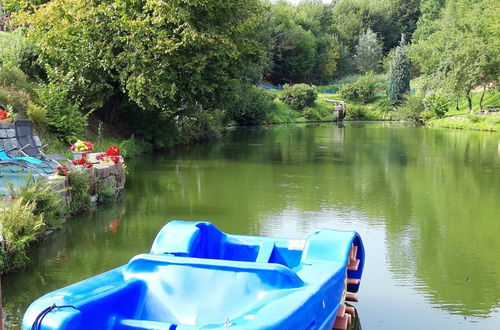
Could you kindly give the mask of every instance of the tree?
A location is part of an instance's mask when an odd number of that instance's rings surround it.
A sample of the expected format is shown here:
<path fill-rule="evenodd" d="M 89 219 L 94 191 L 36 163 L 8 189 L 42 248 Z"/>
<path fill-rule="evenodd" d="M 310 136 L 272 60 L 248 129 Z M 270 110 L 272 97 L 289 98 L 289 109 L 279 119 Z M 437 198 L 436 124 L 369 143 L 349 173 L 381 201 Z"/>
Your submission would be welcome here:
<path fill-rule="evenodd" d="M 387 92 L 389 100 L 394 104 L 399 105 L 403 100 L 404 94 L 410 90 L 410 63 L 406 46 L 405 41 L 405 37 L 406 36 L 402 35 L 400 43 L 396 50 L 390 66 L 388 81 L 388 87 Z"/>
<path fill-rule="evenodd" d="M 445 4 L 445 0 L 421 0 L 420 7 L 421 15 L 417 23 L 417 27 L 415 32 L 413 36 L 413 41 L 423 40 L 431 34 L 436 31 L 436 24 L 441 15 L 441 11 Z"/>
<path fill-rule="evenodd" d="M 122 119 L 132 111 L 131 122 L 143 113 L 153 113 L 152 120 L 166 119 L 171 120 L 175 117 L 202 117 L 203 113 L 224 109 L 234 92 L 234 86 L 242 82 L 248 83 L 257 78 L 255 72 L 262 72 L 262 67 L 266 65 L 268 45 L 264 34 L 269 32 L 262 26 L 265 20 L 263 3 L 258 0 L 213 1 L 197 0 L 139 0 L 135 1 L 119 0 L 52 0 L 34 13 L 28 15 L 25 21 L 29 26 L 28 36 L 33 42 L 39 54 L 39 60 L 46 69 L 50 83 L 68 85 L 68 95 L 78 103 L 87 108 L 111 111 L 119 109 Z"/>
<path fill-rule="evenodd" d="M 478 86 L 483 86 L 483 92 L 488 85 L 497 82 L 500 78 L 499 66 L 500 68 L 500 33 L 498 29 L 498 22 L 500 18 L 500 13 L 497 0 L 478 0 L 473 2 L 466 0 L 447 1 L 439 19 L 435 24 L 435 30 L 425 39 L 419 40 L 414 47 L 415 59 L 426 76 L 437 81 L 436 85 L 457 97 L 466 97 L 469 109 L 472 113 L 472 104 L 471 91 Z"/>
<path fill-rule="evenodd" d="M 371 71 L 376 71 L 380 65 L 382 58 L 382 44 L 378 39 L 376 34 L 372 30 L 368 28 L 364 34 L 360 35 L 358 43 L 356 47 L 356 52 L 355 59 L 357 70 L 361 73 L 365 73 Z"/>

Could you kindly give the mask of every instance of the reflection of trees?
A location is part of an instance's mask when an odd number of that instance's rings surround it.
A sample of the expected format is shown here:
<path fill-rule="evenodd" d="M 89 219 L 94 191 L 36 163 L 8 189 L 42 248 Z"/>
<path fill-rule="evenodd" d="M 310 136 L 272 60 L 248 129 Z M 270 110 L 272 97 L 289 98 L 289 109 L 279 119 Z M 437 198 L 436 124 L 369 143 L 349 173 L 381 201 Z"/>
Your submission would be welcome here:
<path fill-rule="evenodd" d="M 497 151 L 497 135 L 481 133 L 388 126 L 377 124 L 345 124 L 342 143 L 335 140 L 339 135 L 334 125 L 283 126 L 232 131 L 221 141 L 207 145 L 197 145 L 169 152 L 163 155 L 130 161 L 126 196 L 120 204 L 73 221 L 65 233 L 37 246 L 35 266 L 6 280 L 5 290 L 7 315 L 22 313 L 27 304 L 41 294 L 124 263 L 133 255 L 149 250 L 156 233 L 166 221 L 174 218 L 189 220 L 210 220 L 227 232 L 257 234 L 272 221 L 270 215 L 282 214 L 288 210 L 315 211 L 324 209 L 351 210 L 365 214 L 368 220 L 386 219 L 388 258 L 394 275 L 412 282 L 417 277 L 421 289 L 433 303 L 463 314 L 487 314 L 499 303 L 500 279 L 500 242 L 496 237 L 500 231 L 498 215 L 500 156 Z M 118 215 L 122 220 L 115 234 L 107 227 Z"/>

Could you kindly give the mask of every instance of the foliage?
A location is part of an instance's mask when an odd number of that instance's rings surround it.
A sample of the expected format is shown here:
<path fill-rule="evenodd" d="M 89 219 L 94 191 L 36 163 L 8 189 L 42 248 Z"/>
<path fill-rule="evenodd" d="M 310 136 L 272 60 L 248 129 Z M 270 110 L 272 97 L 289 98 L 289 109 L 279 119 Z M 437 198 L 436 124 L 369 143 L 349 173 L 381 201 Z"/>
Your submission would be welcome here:
<path fill-rule="evenodd" d="M 430 35 L 437 29 L 437 21 L 440 17 L 441 11 L 445 4 L 445 0 L 420 0 L 420 7 L 421 15 L 417 23 L 417 27 L 413 37 L 414 41 L 424 40 Z"/>
<path fill-rule="evenodd" d="M 107 204 L 116 200 L 118 196 L 118 191 L 113 185 L 110 181 L 104 181 L 98 186 L 97 190 L 98 198 L 98 203 L 101 204 Z"/>
<path fill-rule="evenodd" d="M 69 92 L 66 86 L 53 83 L 50 83 L 42 87 L 39 92 L 40 101 L 48 111 L 47 112 L 48 121 L 50 129 L 61 139 L 65 140 L 68 142 L 76 140 L 78 135 L 80 137 L 87 124 L 88 114 L 83 115 L 79 110 L 79 104 L 71 102 L 69 99 Z"/>
<path fill-rule="evenodd" d="M 88 210 L 91 204 L 90 200 L 91 178 L 86 171 L 70 171 L 68 175 L 69 191 L 71 196 L 70 200 L 69 211 L 72 214 L 77 214 Z"/>
<path fill-rule="evenodd" d="M 360 35 L 357 46 L 355 48 L 356 53 L 355 58 L 356 65 L 358 72 L 363 73 L 374 71 L 376 71 L 380 65 L 382 58 L 382 44 L 379 40 L 376 33 L 374 33 L 369 27 L 364 34 Z"/>
<path fill-rule="evenodd" d="M 403 34 L 399 45 L 396 49 L 394 56 L 391 62 L 390 69 L 388 75 L 388 83 L 387 94 L 389 98 L 393 104 L 399 104 L 403 101 L 403 97 L 410 89 L 410 64 L 408 55 L 408 51 L 406 50 L 405 39 Z"/>
<path fill-rule="evenodd" d="M 44 229 L 43 216 L 42 214 L 35 215 L 36 203 L 31 201 L 26 201 L 21 197 L 13 200 L 11 205 L 5 206 L 0 214 L 0 222 L 2 226 L 2 232 L 4 240 L 5 255 L 0 258 L 0 269 L 7 272 L 22 267 L 27 262 L 26 249 L 31 242 L 35 241 L 37 237 Z"/>
<path fill-rule="evenodd" d="M 312 106 L 317 97 L 317 93 L 314 87 L 310 86 L 306 84 L 297 84 L 292 86 L 288 85 L 285 85 L 282 93 L 279 98 L 288 105 L 294 109 L 301 110 L 308 106 Z"/>
<path fill-rule="evenodd" d="M 48 112 L 47 108 L 45 108 L 32 102 L 28 102 L 27 107 L 27 115 L 30 120 L 36 125 L 34 126 L 46 126 L 48 123 Z"/>
<path fill-rule="evenodd" d="M 449 97 L 445 95 L 438 93 L 432 93 L 424 98 L 423 102 L 426 110 L 433 114 L 435 117 L 440 118 L 444 117 L 444 116 L 448 110 L 450 102 Z"/>
<path fill-rule="evenodd" d="M 25 74 L 19 69 L 15 67 L 4 66 L 0 66 L 0 104 L 9 104 L 13 107 L 15 112 L 20 113 L 24 117 L 27 111 L 28 105 L 31 100 L 31 94 L 33 91 Z"/>
<path fill-rule="evenodd" d="M 276 110 L 276 105 L 274 102 L 274 97 L 270 93 L 263 89 L 256 86 L 247 86 L 243 85 L 239 87 L 238 91 L 235 95 L 232 105 L 229 106 L 228 115 L 230 120 L 234 120 L 239 125 L 256 125 L 264 123 L 267 117 L 272 111 Z"/>
<path fill-rule="evenodd" d="M 304 117 L 308 120 L 313 121 L 318 121 L 322 119 L 322 117 L 320 113 L 314 108 L 310 107 L 306 107 L 302 112 Z"/>
<path fill-rule="evenodd" d="M 346 117 L 347 115 L 349 119 L 354 120 L 361 120 L 366 118 L 367 114 L 366 108 L 364 106 L 356 105 L 351 105 L 349 106 L 348 106 L 346 112 L 347 110 Z"/>
<path fill-rule="evenodd" d="M 500 33 L 497 26 L 500 16 L 498 8 L 498 2 L 493 0 L 479 0 L 475 1 L 458 0 L 446 2 L 443 9 L 436 9 L 439 13 L 428 35 L 424 39 L 425 33 L 412 48 L 414 53 L 413 57 L 421 72 L 431 79 L 436 81 L 436 85 L 458 97 L 463 96 L 467 97 L 469 110 L 472 111 L 471 91 L 479 85 L 486 86 L 492 83 L 496 83 L 500 78 L 500 73 L 497 69 L 500 65 Z M 439 7 L 439 3 L 435 3 L 435 8 Z"/>
<path fill-rule="evenodd" d="M 484 115 L 476 115 L 470 114 L 465 117 L 457 118 L 452 118 L 448 117 L 437 119 L 433 119 L 426 123 L 426 125 L 432 126 L 453 128 L 460 129 L 482 130 L 489 131 L 500 131 L 500 114 Z"/>
<path fill-rule="evenodd" d="M 201 139 L 207 134 L 199 128 L 206 124 L 211 127 L 233 97 L 234 85 L 243 82 L 248 83 L 260 78 L 261 69 L 268 64 L 267 44 L 270 38 L 266 33 L 264 5 L 260 0 L 212 1 L 208 2 L 180 0 L 172 1 L 115 1 L 53 0 L 33 12 L 22 13 L 17 21 L 29 25 L 28 37 L 39 55 L 38 60 L 47 71 L 49 86 L 44 99 L 54 131 L 68 141 L 86 125 L 79 111 L 106 110 L 105 118 L 119 118 L 127 122 L 137 136 L 160 147 L 171 145 L 177 140 Z M 177 116 L 183 122 L 182 137 L 175 125 Z M 68 119 L 58 126 L 55 119 L 63 116 Z M 139 115 L 142 122 L 136 123 Z M 63 108 L 63 100 L 68 100 Z"/>
<path fill-rule="evenodd" d="M 354 83 L 345 85 L 341 88 L 341 92 L 342 96 L 348 99 L 353 100 L 358 100 L 364 103 L 369 103 L 373 99 L 375 91 L 375 80 L 373 74 L 370 73 L 360 78 Z"/>
<path fill-rule="evenodd" d="M 421 116 L 425 109 L 422 96 L 418 94 L 412 95 L 405 95 L 403 103 L 397 108 L 394 115 L 395 119 L 407 121 L 411 122 L 420 123 L 422 120 Z"/>

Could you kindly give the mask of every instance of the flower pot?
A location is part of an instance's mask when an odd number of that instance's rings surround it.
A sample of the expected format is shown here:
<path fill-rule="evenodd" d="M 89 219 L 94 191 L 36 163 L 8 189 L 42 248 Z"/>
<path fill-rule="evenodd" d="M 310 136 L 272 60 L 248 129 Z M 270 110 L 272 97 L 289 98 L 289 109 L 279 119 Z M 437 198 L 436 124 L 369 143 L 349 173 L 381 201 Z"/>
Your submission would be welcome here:
<path fill-rule="evenodd" d="M 74 160 L 82 158 L 82 154 L 87 152 L 71 152 L 73 156 L 73 159 L 76 159 Z"/>
<path fill-rule="evenodd" d="M 12 123 L 12 119 L 10 118 L 6 118 L 4 119 L 0 119 L 0 124 L 10 124 Z"/>

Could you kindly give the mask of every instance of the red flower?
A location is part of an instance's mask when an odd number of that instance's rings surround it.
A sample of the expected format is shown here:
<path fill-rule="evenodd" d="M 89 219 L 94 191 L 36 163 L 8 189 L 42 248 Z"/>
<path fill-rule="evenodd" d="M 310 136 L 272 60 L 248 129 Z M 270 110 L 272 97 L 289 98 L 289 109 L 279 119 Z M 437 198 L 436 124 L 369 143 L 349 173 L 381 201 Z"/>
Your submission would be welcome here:
<path fill-rule="evenodd" d="M 4 110 L 0 110 L 0 120 L 4 120 L 4 119 L 8 118 L 8 112 Z"/>
<path fill-rule="evenodd" d="M 119 147 L 115 145 L 112 145 L 107 149 L 106 154 L 108 156 L 119 156 L 120 152 L 120 148 Z"/>

